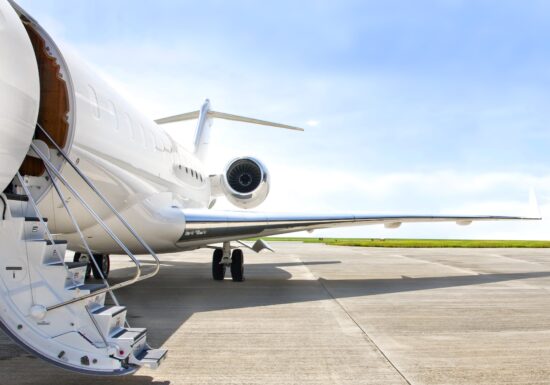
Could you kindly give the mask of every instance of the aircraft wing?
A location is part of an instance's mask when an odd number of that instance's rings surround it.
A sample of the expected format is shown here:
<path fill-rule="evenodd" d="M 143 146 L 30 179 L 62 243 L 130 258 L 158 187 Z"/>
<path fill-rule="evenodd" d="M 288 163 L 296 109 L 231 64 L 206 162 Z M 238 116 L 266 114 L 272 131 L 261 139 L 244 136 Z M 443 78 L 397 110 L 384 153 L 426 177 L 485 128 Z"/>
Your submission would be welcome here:
<path fill-rule="evenodd" d="M 455 222 L 460 225 L 468 225 L 475 221 L 536 220 L 540 217 L 500 216 L 423 215 L 383 215 L 361 214 L 334 214 L 320 215 L 274 214 L 244 211 L 222 211 L 191 209 L 183 209 L 186 222 L 185 231 L 177 245 L 197 246 L 252 237 L 261 237 L 294 232 L 328 228 L 352 226 L 384 224 L 387 228 L 398 228 L 402 223 L 425 222 Z"/>

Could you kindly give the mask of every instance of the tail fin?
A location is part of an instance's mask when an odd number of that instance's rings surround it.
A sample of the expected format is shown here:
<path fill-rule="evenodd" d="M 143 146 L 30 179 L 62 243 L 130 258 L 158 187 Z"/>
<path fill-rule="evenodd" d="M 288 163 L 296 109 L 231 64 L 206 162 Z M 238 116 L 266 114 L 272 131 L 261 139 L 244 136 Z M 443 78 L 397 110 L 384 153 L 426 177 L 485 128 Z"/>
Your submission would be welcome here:
<path fill-rule="evenodd" d="M 303 128 L 277 123 L 236 115 L 220 112 L 210 110 L 210 101 L 206 99 L 200 110 L 190 112 L 182 114 L 167 117 L 155 120 L 158 125 L 198 119 L 197 127 L 195 132 L 194 149 L 195 155 L 202 160 L 206 158 L 212 120 L 214 118 L 229 120 L 261 125 L 300 131 L 304 131 Z"/>

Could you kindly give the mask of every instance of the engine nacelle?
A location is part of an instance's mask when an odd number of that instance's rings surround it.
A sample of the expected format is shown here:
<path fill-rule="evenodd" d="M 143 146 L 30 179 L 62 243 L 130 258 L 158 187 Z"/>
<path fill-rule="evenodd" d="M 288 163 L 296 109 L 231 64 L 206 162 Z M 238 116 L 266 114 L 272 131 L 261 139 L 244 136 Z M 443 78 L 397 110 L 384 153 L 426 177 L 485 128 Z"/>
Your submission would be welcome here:
<path fill-rule="evenodd" d="M 267 168 L 257 159 L 250 157 L 242 157 L 231 161 L 227 166 L 221 178 L 221 189 L 226 198 L 234 205 L 240 208 L 246 209 L 253 208 L 261 204 L 266 198 L 269 192 L 269 174 Z"/>

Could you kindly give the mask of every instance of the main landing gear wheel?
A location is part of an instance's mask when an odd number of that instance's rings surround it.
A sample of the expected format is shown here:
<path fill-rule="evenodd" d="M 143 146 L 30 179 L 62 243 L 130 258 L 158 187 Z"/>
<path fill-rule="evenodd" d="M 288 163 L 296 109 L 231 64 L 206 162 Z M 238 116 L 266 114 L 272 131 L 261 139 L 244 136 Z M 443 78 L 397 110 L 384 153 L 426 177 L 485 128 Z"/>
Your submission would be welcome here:
<path fill-rule="evenodd" d="M 77 252 L 73 258 L 73 262 L 87 262 L 88 264 L 86 271 L 85 279 L 89 277 L 92 272 L 94 278 L 98 279 L 102 279 L 101 275 L 91 260 L 88 254 Z M 93 257 L 100 268 L 104 278 L 108 277 L 110 270 L 110 255 L 95 254 Z"/>
<path fill-rule="evenodd" d="M 214 280 L 220 281 L 224 279 L 225 275 L 226 267 L 225 265 L 221 263 L 223 256 L 223 250 L 221 249 L 215 249 L 213 253 L 212 264 L 212 275 Z"/>
<path fill-rule="evenodd" d="M 235 249 L 232 253 L 231 271 L 232 277 L 233 282 L 240 282 L 244 281 L 244 258 L 243 251 L 239 249 Z"/>
<path fill-rule="evenodd" d="M 110 255 L 102 254 L 94 254 L 94 258 L 98 266 L 101 270 L 101 274 L 96 268 L 95 264 L 91 263 L 91 267 L 94 278 L 98 279 L 107 278 L 109 274 L 110 270 Z"/>

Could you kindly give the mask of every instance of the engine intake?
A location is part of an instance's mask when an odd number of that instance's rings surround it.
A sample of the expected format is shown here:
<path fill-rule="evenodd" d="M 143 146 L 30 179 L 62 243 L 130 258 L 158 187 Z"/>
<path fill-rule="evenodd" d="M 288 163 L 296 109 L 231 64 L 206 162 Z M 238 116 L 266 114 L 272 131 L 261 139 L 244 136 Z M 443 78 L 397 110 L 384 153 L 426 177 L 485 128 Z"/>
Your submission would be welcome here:
<path fill-rule="evenodd" d="M 269 191 L 269 175 L 267 169 L 259 160 L 249 157 L 244 157 L 233 160 L 229 163 L 222 177 L 222 187 L 224 194 L 229 201 L 236 206 L 242 208 L 252 208 L 257 206 L 265 200 Z"/>

